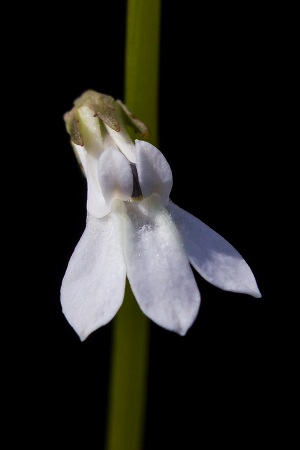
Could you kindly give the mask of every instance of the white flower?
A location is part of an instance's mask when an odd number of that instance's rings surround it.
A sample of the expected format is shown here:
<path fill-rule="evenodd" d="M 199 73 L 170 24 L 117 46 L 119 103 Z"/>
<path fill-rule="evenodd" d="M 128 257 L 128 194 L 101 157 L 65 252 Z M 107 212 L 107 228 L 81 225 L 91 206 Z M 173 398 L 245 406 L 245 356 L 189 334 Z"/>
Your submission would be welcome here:
<path fill-rule="evenodd" d="M 172 202 L 169 197 L 172 187 L 172 173 L 168 163 L 160 151 L 148 142 L 141 140 L 132 141 L 125 128 L 123 116 L 131 113 L 119 102 L 115 102 L 109 97 L 89 91 L 76 101 L 73 110 L 65 116 L 67 127 L 73 141 L 73 147 L 87 179 L 88 196 L 86 228 L 70 259 L 61 287 L 61 304 L 66 318 L 82 340 L 98 328 L 108 323 L 115 315 L 122 304 L 127 276 L 132 290 L 141 309 L 154 322 L 167 329 L 184 335 L 193 323 L 198 313 L 200 302 L 200 295 L 191 266 L 205 279 L 221 289 L 261 297 L 255 278 L 249 266 L 233 246 L 204 223 Z M 134 126 L 142 129 L 141 123 L 129 115 Z"/>

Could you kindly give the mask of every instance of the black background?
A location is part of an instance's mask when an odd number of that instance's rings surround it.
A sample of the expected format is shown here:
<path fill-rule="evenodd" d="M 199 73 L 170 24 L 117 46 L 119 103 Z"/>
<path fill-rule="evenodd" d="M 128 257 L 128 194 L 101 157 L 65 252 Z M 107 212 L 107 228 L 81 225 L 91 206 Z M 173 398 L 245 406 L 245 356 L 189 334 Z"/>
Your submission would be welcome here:
<path fill-rule="evenodd" d="M 282 138 L 278 123 L 278 81 L 276 56 L 280 47 L 278 27 L 272 12 L 259 6 L 215 6 L 194 8 L 194 2 L 162 1 L 160 97 L 159 121 L 160 129 L 160 147 L 173 171 L 174 186 L 171 195 L 173 201 L 199 218 L 225 237 L 244 257 L 252 269 L 262 293 L 262 299 L 221 291 L 195 275 L 203 299 L 198 318 L 184 338 L 151 324 L 148 399 L 144 450 L 211 448 L 256 446 L 287 439 L 284 428 L 286 384 L 280 370 L 286 363 L 284 349 L 284 319 L 278 305 L 277 280 L 274 271 L 273 237 L 275 184 L 274 162 L 277 147 Z M 104 448 L 112 327 L 111 323 L 98 330 L 82 343 L 62 315 L 59 294 L 61 281 L 69 259 L 84 229 L 86 210 L 86 185 L 77 165 L 63 121 L 63 115 L 83 91 L 90 88 L 124 100 L 124 48 L 126 1 L 101 2 L 95 11 L 89 4 L 79 10 L 74 5 L 65 13 L 58 8 L 31 12 L 27 6 L 16 48 L 10 49 L 10 60 L 15 64 L 9 66 L 17 99 L 7 103 L 13 110 L 14 130 L 11 134 L 15 171 L 17 175 L 16 216 L 12 228 L 22 241 L 13 252 L 11 267 L 21 275 L 9 285 L 9 298 L 13 319 L 4 342 L 10 358 L 7 366 L 9 401 L 5 413 L 12 431 L 11 443 L 29 444 L 31 448 L 44 448 L 45 444 L 69 447 L 82 444 L 83 449 Z"/>

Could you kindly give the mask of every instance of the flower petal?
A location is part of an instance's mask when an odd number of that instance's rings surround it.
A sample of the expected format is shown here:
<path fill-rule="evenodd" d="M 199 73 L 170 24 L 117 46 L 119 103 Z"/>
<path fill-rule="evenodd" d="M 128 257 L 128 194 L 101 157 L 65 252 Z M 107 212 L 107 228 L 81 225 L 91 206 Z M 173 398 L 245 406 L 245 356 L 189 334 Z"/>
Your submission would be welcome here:
<path fill-rule="evenodd" d="M 93 155 L 88 154 L 85 148 L 73 143 L 72 144 L 73 148 L 77 158 L 80 166 L 87 179 L 87 209 L 89 213 L 95 217 L 99 218 L 103 217 L 109 213 L 109 209 L 104 199 L 100 186 L 97 173 L 98 159 Z"/>
<path fill-rule="evenodd" d="M 103 197 L 99 183 L 97 169 L 99 156 L 103 150 L 103 143 L 99 121 L 90 108 L 86 106 L 83 106 L 78 109 L 78 114 L 80 121 L 82 134 L 84 142 L 84 147 L 74 144 L 73 147 L 76 153 L 87 178 L 87 187 L 88 191 L 87 198 L 87 210 L 92 215 L 99 218 L 104 217 L 109 211 Z"/>
<path fill-rule="evenodd" d="M 167 208 L 169 211 L 182 235 L 191 263 L 203 278 L 212 284 L 224 290 L 235 292 L 248 294 L 257 298 L 261 297 L 255 278 L 250 268 L 243 258 L 234 247 L 221 236 L 197 218 L 179 207 L 170 201 Z"/>
<path fill-rule="evenodd" d="M 115 112 L 117 115 L 120 128 L 119 131 L 116 131 L 109 126 L 105 124 L 106 129 L 109 134 L 114 142 L 129 161 L 135 163 L 136 161 L 135 151 L 135 147 L 133 142 L 126 129 L 126 127 L 122 116 L 119 112 L 119 106 L 115 104 L 116 108 Z"/>
<path fill-rule="evenodd" d="M 144 197 L 147 197 L 154 193 L 159 194 L 164 205 L 167 203 L 173 185 L 173 181 L 171 169 L 167 161 L 161 152 L 155 147 L 149 143 L 144 141 L 136 140 L 136 150 L 137 168 L 141 189 Z"/>
<path fill-rule="evenodd" d="M 73 142 L 71 142 L 72 146 L 73 149 L 79 165 L 84 175 L 86 176 L 86 169 L 87 171 L 86 164 L 86 152 L 85 148 Z"/>
<path fill-rule="evenodd" d="M 87 154 L 87 182 L 88 186 L 87 203 L 87 209 L 90 214 L 97 218 L 101 218 L 105 216 L 109 213 L 109 209 L 106 203 L 99 183 L 97 171 L 98 163 L 98 159 L 95 158 L 94 155 Z"/>
<path fill-rule="evenodd" d="M 61 301 L 63 312 L 70 323 L 82 340 L 98 328 L 106 324 L 113 318 L 123 301 L 126 275 L 125 265 L 121 249 L 121 236 L 120 221 L 117 213 L 112 213 L 101 219 L 88 216 L 86 228 L 69 262 L 61 287 Z"/>
<path fill-rule="evenodd" d="M 162 205 L 159 197 L 155 194 L 141 202 L 127 204 L 127 215 L 124 224 L 124 235 L 125 257 L 127 268 L 127 274 L 132 290 L 141 309 L 148 317 L 161 326 L 167 329 L 184 335 L 196 318 L 200 304 L 200 294 L 180 236 L 175 225 L 167 212 Z"/>
<path fill-rule="evenodd" d="M 117 199 L 125 201 L 130 199 L 133 191 L 133 176 L 129 161 L 127 159 L 118 149 L 112 148 L 107 148 L 100 156 L 98 164 L 98 173 L 99 181 L 106 204 L 110 207 L 112 200 Z"/>

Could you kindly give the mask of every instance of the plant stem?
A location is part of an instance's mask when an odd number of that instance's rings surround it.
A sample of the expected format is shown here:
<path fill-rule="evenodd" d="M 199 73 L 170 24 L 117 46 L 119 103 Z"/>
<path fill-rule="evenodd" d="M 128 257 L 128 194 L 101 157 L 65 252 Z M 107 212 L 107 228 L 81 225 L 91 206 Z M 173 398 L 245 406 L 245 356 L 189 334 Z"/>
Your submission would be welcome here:
<path fill-rule="evenodd" d="M 149 321 L 139 308 L 127 280 L 123 304 L 114 320 L 112 351 L 112 358 L 108 412 L 107 445 L 105 450 L 142 450 L 143 442 L 145 424 L 147 395 L 147 380 L 149 345 Z M 125 70 L 125 103 L 135 116 L 146 124 L 150 131 L 150 140 L 154 145 L 158 145 L 158 103 L 160 22 L 160 0 L 127 0 L 127 7 Z"/>
<path fill-rule="evenodd" d="M 128 0 L 127 13 L 127 24 L 125 70 L 125 102 L 129 108 L 138 119 L 142 121 L 149 127 L 151 135 L 150 140 L 154 145 L 158 145 L 158 124 L 159 66 L 160 32 L 160 15 L 161 9 L 160 0 Z"/>

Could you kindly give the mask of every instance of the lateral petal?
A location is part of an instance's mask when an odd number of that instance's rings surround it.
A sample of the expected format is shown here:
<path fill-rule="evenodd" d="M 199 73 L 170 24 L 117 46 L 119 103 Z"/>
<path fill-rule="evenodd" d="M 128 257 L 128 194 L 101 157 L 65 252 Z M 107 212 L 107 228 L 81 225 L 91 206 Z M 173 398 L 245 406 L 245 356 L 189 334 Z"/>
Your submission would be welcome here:
<path fill-rule="evenodd" d="M 255 278 L 249 266 L 237 250 L 227 241 L 220 235 L 196 217 L 179 207 L 170 200 L 167 208 L 181 233 L 190 261 L 193 266 L 199 273 L 202 277 L 212 284 L 224 290 L 247 294 L 257 298 L 261 297 Z"/>
<path fill-rule="evenodd" d="M 98 328 L 109 322 L 114 316 L 120 307 L 124 296 L 126 272 L 121 243 L 121 230 L 119 213 L 112 213 L 101 219 L 88 215 L 86 228 L 70 259 L 61 287 L 61 302 L 63 311 L 68 321 L 82 340 Z"/>

